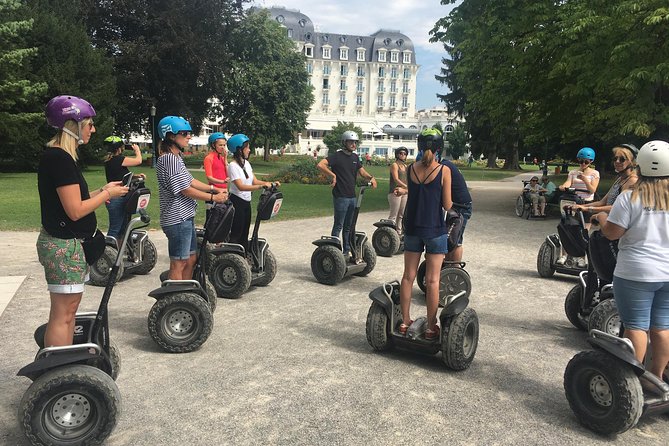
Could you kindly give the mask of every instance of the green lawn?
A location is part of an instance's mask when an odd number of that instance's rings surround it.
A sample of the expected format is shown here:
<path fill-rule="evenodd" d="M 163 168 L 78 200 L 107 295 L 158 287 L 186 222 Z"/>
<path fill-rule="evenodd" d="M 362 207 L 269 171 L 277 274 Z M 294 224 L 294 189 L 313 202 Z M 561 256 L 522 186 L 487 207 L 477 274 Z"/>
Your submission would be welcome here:
<path fill-rule="evenodd" d="M 40 226 L 40 209 L 36 173 L 1 173 L 0 178 L 0 230 L 38 230 Z M 279 220 L 289 220 L 331 215 L 333 210 L 330 186 L 318 185 L 286 184 L 280 187 L 285 197 L 280 214 L 275 218 Z M 362 204 L 362 211 L 374 211 L 387 209 L 388 173 L 388 166 L 365 166 L 366 170 L 378 179 L 378 189 L 368 189 Z M 486 169 L 479 167 L 463 167 L 462 171 L 467 181 L 482 180 L 492 181 L 515 175 L 519 172 Z M 152 168 L 142 166 L 134 169 L 134 173 L 145 173 L 147 177 L 147 185 L 154 193 L 148 210 L 154 221 L 152 228 L 158 228 L 159 206 L 155 173 Z M 258 175 L 275 173 L 290 162 L 290 157 L 286 156 L 278 162 L 265 162 L 260 159 L 252 159 L 254 170 Z M 105 184 L 104 167 L 94 166 L 85 170 L 84 174 L 91 190 Z M 108 224 L 107 209 L 101 206 L 96 212 L 100 228 L 106 231 Z M 199 205 L 196 219 L 199 223 L 204 221 L 204 205 Z M 193 176 L 205 182 L 204 172 L 200 170 L 192 170 Z M 254 193 L 253 210 L 257 203 L 258 193 Z M 608 185 L 604 190 L 600 185 L 600 190 L 608 191 Z"/>

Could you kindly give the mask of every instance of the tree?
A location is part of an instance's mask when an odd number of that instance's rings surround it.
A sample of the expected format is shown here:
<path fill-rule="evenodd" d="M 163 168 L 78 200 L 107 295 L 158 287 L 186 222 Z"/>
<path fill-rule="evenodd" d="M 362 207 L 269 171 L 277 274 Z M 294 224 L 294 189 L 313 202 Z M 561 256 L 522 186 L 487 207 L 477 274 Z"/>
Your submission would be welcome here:
<path fill-rule="evenodd" d="M 218 101 L 211 111 L 212 116 L 223 116 L 222 123 L 226 131 L 234 133 L 242 132 L 248 135 L 256 145 L 261 145 L 265 148 L 264 155 L 268 160 L 270 148 L 282 146 L 291 141 L 295 134 L 306 127 L 308 112 L 313 102 L 313 89 L 309 84 L 304 55 L 296 51 L 294 43 L 288 38 L 284 28 L 270 18 L 267 10 L 254 10 L 238 24 L 229 37 L 230 51 L 234 56 L 215 94 Z"/>
<path fill-rule="evenodd" d="M 452 132 L 446 134 L 446 141 L 448 141 L 448 149 L 447 153 L 455 160 L 459 159 L 467 150 L 466 143 L 467 145 L 467 133 L 463 125 L 456 125 Z"/>
<path fill-rule="evenodd" d="M 25 170 L 32 166 L 35 153 L 31 150 L 38 138 L 37 128 L 44 118 L 40 101 L 46 90 L 46 83 L 31 80 L 28 61 L 37 54 L 37 48 L 29 43 L 29 33 L 33 26 L 34 20 L 26 18 L 26 10 L 19 0 L 0 0 L 0 141 L 0 157 L 2 168 Z"/>
<path fill-rule="evenodd" d="M 332 155 L 338 150 L 343 147 L 341 138 L 343 133 L 346 131 L 354 131 L 358 136 L 359 139 L 362 134 L 362 129 L 352 122 L 338 121 L 336 125 L 328 132 L 327 132 L 323 138 L 323 143 L 328 147 L 328 155 Z"/>

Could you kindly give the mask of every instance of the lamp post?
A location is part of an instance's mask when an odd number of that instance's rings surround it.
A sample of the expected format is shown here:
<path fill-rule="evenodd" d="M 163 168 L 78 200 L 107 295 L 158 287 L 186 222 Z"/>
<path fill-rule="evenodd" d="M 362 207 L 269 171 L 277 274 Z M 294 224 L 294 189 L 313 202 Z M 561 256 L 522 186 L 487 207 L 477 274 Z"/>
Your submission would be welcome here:
<path fill-rule="evenodd" d="M 156 168 L 155 167 L 158 155 L 157 143 L 156 138 L 155 118 L 156 112 L 156 107 L 152 104 L 151 109 L 150 107 L 151 126 L 152 146 L 153 150 L 152 167 Z"/>

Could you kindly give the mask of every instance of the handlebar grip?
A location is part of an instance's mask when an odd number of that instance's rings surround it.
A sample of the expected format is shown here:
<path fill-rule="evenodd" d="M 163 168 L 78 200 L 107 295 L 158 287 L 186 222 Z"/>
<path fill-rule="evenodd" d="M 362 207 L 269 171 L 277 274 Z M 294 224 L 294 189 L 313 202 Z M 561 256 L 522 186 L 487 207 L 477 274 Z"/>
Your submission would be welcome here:
<path fill-rule="evenodd" d="M 149 223 L 151 219 L 150 218 L 150 217 L 145 209 L 140 209 L 139 212 L 140 217 L 143 223 Z"/>

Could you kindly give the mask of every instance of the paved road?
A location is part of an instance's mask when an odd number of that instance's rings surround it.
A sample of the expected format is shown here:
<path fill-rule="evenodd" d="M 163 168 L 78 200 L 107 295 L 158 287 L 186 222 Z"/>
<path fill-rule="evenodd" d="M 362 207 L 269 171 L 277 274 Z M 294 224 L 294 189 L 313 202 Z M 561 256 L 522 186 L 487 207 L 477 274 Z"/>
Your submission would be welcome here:
<path fill-rule="evenodd" d="M 198 352 L 174 356 L 160 352 L 147 333 L 146 318 L 154 300 L 146 294 L 158 284 L 158 274 L 168 265 L 164 255 L 151 275 L 123 280 L 114 290 L 110 310 L 111 334 L 120 348 L 124 364 L 118 382 L 123 398 L 123 413 L 108 445 L 215 444 L 446 444 L 535 444 L 548 445 L 621 444 L 665 445 L 669 427 L 665 417 L 650 418 L 623 435 L 604 439 L 577 425 L 563 394 L 562 377 L 566 363 L 575 353 L 587 347 L 584 336 L 570 325 L 563 313 L 564 298 L 576 280 L 568 276 L 539 279 L 535 267 L 536 253 L 545 236 L 555 229 L 556 220 L 528 221 L 515 217 L 512 207 L 521 185 L 519 181 L 477 182 L 470 184 L 477 206 L 467 231 L 465 259 L 473 282 L 471 305 L 480 315 L 480 345 L 471 368 L 460 373 L 447 370 L 438 356 L 421 356 L 404 352 L 374 353 L 365 340 L 365 321 L 370 302 L 366 294 L 383 281 L 401 278 L 402 257 L 380 258 L 376 268 L 368 277 L 347 279 L 335 288 L 318 284 L 310 272 L 311 241 L 330 231 L 331 218 L 269 223 L 260 228 L 279 261 L 279 273 L 270 287 L 254 289 L 238 300 L 219 300 L 213 334 Z M 47 318 L 48 302 L 43 276 L 34 254 L 35 233 L 1 233 L 2 260 L 0 276 L 27 276 L 0 318 L 0 396 L 0 444 L 25 445 L 16 417 L 17 406 L 30 381 L 14 375 L 36 352 L 31 331 Z M 103 290 L 87 286 L 82 309 L 94 309 Z M 385 216 L 384 212 L 362 213 L 358 227 L 373 231 L 372 223 Z M 160 254 L 166 252 L 166 240 L 160 231 L 150 232 Z M 424 313 L 424 301 L 416 287 L 413 315 Z"/>

